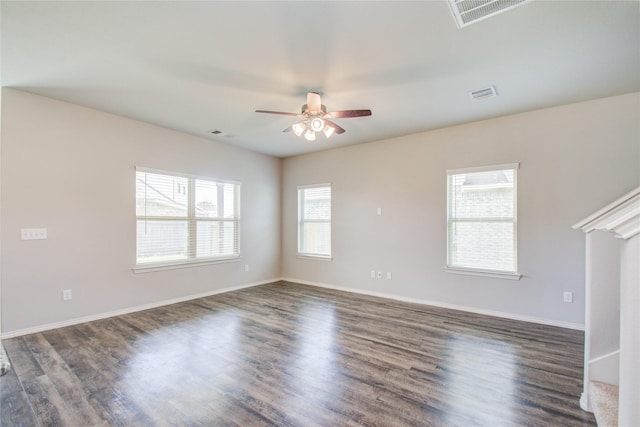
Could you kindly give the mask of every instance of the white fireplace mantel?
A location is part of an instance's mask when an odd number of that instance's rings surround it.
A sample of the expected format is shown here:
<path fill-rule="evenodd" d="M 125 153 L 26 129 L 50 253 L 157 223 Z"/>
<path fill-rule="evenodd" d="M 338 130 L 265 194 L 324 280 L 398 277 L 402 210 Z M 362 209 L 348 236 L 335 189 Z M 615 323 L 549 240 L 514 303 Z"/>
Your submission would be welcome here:
<path fill-rule="evenodd" d="M 586 233 L 585 338 L 584 391 L 580 402 L 583 409 L 592 411 L 592 403 L 589 397 L 589 382 L 595 380 L 602 381 L 598 376 L 613 378 L 610 382 L 619 386 L 618 395 L 618 422 L 620 426 L 640 425 L 640 359 L 640 186 L 573 226 Z M 611 337 L 619 338 L 619 349 L 602 355 L 596 349 L 601 350 L 604 344 L 611 345 Z M 616 295 L 615 306 L 601 297 Z M 619 245 L 612 244 L 613 239 L 603 238 L 609 233 L 619 240 Z M 613 319 L 617 327 L 611 327 Z"/>
<path fill-rule="evenodd" d="M 589 233 L 595 230 L 602 230 L 612 232 L 617 238 L 628 239 L 640 233 L 640 187 L 639 187 L 630 192 L 581 221 L 573 226 L 574 229 L 579 229 L 586 233 Z"/>

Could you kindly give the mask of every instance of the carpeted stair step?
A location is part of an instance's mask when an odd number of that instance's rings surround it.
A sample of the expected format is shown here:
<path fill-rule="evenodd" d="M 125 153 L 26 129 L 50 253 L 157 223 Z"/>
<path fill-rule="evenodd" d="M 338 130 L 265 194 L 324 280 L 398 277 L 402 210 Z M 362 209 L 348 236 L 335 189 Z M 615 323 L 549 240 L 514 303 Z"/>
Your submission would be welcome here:
<path fill-rule="evenodd" d="M 589 396 L 598 427 L 618 427 L 618 386 L 594 381 L 589 382 Z"/>
<path fill-rule="evenodd" d="M 1 376 L 5 374 L 9 371 L 10 367 L 10 365 L 9 360 L 4 348 L 0 342 L 0 376 Z"/>

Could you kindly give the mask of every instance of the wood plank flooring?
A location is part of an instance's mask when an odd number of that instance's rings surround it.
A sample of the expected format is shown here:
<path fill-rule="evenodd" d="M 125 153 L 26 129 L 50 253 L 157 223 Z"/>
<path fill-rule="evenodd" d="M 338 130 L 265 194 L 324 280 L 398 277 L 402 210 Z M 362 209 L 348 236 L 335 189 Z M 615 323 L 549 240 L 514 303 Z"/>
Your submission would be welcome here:
<path fill-rule="evenodd" d="M 13 370 L 0 379 L 0 424 L 6 426 L 451 426 L 595 426 L 594 417 L 578 408 L 582 380 L 583 332 L 502 319 L 283 282 L 279 282 L 103 320 L 5 340 Z"/>

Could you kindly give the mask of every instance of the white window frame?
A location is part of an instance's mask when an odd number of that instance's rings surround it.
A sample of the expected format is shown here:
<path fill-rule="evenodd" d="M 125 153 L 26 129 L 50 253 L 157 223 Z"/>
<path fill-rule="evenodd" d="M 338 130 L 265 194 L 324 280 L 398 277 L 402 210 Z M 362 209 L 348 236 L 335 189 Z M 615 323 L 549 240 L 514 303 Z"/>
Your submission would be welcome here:
<path fill-rule="evenodd" d="M 517 172 L 519 168 L 519 163 L 504 164 L 458 169 L 452 169 L 446 170 L 447 180 L 447 224 L 446 228 L 447 240 L 446 255 L 447 261 L 445 269 L 447 273 L 477 276 L 515 280 L 519 280 L 521 275 L 518 271 L 517 245 L 518 247 L 517 234 Z M 513 249 L 514 271 L 508 271 L 489 269 L 474 268 L 450 264 L 450 241 L 449 226 L 452 221 L 460 221 L 451 218 L 451 192 L 450 190 L 451 176 L 456 175 L 472 173 L 496 171 L 500 171 L 504 170 L 513 170 L 514 174 L 513 183 L 513 219 L 508 219 L 502 218 L 498 219 L 494 218 L 485 218 L 479 220 L 494 221 L 507 221 L 513 223 Z"/>
<path fill-rule="evenodd" d="M 332 229 L 331 225 L 333 216 L 332 212 L 333 208 L 332 203 L 333 196 L 331 183 L 320 183 L 322 184 L 302 185 L 297 187 L 298 203 L 297 202 L 298 214 L 298 223 L 297 232 L 298 236 L 297 243 L 297 257 L 317 260 L 332 261 L 332 241 L 331 237 Z M 308 219 L 304 218 L 304 191 L 308 189 L 317 188 L 322 188 L 325 187 L 329 187 L 331 194 L 330 202 L 332 207 L 330 208 L 331 216 L 328 220 Z M 329 223 L 329 239 L 330 243 L 329 254 L 313 253 L 300 251 L 304 246 L 304 241 L 305 235 L 303 231 L 305 224 L 310 222 L 321 223 Z"/>
<path fill-rule="evenodd" d="M 135 167 L 136 181 L 138 172 L 164 175 L 174 177 L 185 178 L 189 181 L 187 186 L 188 200 L 187 215 L 178 217 L 164 216 L 140 216 L 136 214 L 136 231 L 138 220 L 183 220 L 188 222 L 188 237 L 189 246 L 187 259 L 156 262 L 150 262 L 138 263 L 137 252 L 138 241 L 136 236 L 136 258 L 134 272 L 140 273 L 221 263 L 240 262 L 240 206 L 241 182 L 236 181 L 182 173 L 141 167 Z M 195 180 L 217 183 L 231 184 L 235 186 L 234 195 L 234 210 L 235 216 L 231 218 L 219 217 L 202 217 L 196 216 L 195 201 Z M 197 241 L 194 235 L 197 221 L 226 222 L 235 222 L 234 230 L 235 254 L 208 257 L 197 257 L 195 248 Z"/>

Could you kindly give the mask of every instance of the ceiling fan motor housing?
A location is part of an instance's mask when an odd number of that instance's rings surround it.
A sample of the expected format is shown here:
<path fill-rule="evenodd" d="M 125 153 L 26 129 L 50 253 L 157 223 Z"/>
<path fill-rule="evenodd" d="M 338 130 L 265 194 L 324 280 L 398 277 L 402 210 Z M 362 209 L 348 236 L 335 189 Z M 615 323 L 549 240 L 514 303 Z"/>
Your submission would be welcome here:
<path fill-rule="evenodd" d="M 304 104 L 301 109 L 301 114 L 309 117 L 310 116 L 322 115 L 326 113 L 326 106 L 322 104 L 321 107 L 321 111 L 313 111 L 309 110 L 308 104 Z"/>

